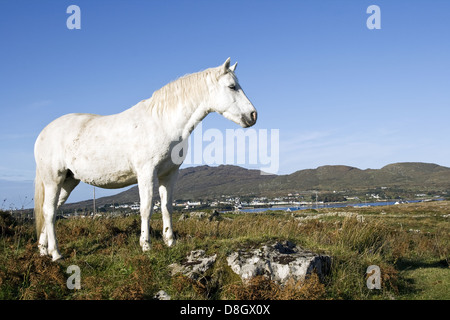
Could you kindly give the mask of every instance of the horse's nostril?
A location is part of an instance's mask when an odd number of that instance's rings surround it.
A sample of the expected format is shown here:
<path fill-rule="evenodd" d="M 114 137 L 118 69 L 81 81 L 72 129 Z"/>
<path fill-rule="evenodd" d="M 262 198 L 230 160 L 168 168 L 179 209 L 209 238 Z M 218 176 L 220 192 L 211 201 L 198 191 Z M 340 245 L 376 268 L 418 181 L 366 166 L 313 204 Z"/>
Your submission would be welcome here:
<path fill-rule="evenodd" d="M 257 113 L 258 112 L 254 111 L 252 112 L 251 113 L 251 119 L 254 121 L 252 122 L 256 122 L 257 117 Z"/>

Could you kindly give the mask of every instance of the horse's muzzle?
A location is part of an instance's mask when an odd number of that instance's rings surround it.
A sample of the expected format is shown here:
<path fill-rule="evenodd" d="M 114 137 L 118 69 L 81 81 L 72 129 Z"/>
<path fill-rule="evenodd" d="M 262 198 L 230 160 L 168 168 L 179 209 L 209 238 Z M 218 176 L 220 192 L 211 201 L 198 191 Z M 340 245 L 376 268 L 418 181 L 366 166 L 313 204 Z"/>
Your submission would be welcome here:
<path fill-rule="evenodd" d="M 243 116 L 242 118 L 243 122 L 245 125 L 245 127 L 250 127 L 254 125 L 256 123 L 257 119 L 257 113 L 256 111 L 252 111 L 249 116 L 250 117 Z"/>

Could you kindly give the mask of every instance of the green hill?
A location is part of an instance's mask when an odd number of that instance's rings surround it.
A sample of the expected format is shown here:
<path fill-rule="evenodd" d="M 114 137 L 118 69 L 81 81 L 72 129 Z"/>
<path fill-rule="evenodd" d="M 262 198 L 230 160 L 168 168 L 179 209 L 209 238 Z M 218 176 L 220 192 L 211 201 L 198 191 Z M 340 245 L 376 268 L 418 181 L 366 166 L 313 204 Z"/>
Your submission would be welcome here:
<path fill-rule="evenodd" d="M 313 190 L 323 191 L 344 190 L 353 191 L 387 187 L 408 190 L 414 192 L 426 192 L 430 190 L 450 190 L 450 168 L 428 163 L 411 162 L 413 163 L 398 163 L 390 164 L 380 169 L 370 169 L 362 170 L 354 167 L 339 165 L 322 166 L 315 169 L 300 170 L 288 175 L 261 175 L 259 170 L 251 170 L 236 166 L 228 165 L 222 165 L 217 167 L 201 166 L 187 168 L 180 170 L 173 199 L 202 199 L 218 197 L 222 195 L 247 196 L 270 196 L 285 195 L 289 193 Z M 139 201 L 138 190 L 136 186 L 128 190 L 113 196 L 97 199 L 97 206 L 113 203 L 127 203 Z M 74 204 L 67 204 L 66 208 L 74 208 L 78 206 L 89 206 L 92 200 Z"/>
<path fill-rule="evenodd" d="M 301 170 L 289 175 L 281 176 L 276 177 L 272 183 L 280 187 L 280 191 L 284 191 L 288 189 L 309 190 L 352 190 L 382 187 L 392 187 L 410 190 L 424 191 L 431 190 L 445 190 L 450 188 L 450 168 L 445 167 L 434 164 L 422 163 L 394 163 L 386 166 L 380 169 L 370 169 L 362 170 L 357 168 L 346 166 L 323 166 L 316 169 Z M 274 187 L 266 190 L 274 192 Z"/>

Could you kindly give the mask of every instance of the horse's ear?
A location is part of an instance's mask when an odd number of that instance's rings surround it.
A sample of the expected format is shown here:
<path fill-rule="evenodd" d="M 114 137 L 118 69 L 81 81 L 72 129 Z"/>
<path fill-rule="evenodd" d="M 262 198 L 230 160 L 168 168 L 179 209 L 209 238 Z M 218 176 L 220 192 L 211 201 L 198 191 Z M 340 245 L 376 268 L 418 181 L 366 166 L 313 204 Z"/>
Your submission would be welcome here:
<path fill-rule="evenodd" d="M 223 74 L 227 73 L 230 67 L 230 57 L 229 57 L 222 66 L 222 72 Z"/>
<path fill-rule="evenodd" d="M 237 66 L 237 62 L 232 66 L 231 65 L 230 70 L 234 73 Z"/>

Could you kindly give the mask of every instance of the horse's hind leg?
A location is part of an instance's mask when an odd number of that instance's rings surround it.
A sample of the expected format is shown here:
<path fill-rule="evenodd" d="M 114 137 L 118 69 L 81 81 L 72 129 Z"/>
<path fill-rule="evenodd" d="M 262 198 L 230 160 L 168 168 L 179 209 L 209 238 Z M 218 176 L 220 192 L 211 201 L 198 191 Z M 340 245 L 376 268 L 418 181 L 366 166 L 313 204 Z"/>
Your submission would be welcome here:
<path fill-rule="evenodd" d="M 62 257 L 59 251 L 57 242 L 56 237 L 55 229 L 56 211 L 60 193 L 62 185 L 62 180 L 49 182 L 44 182 L 45 194 L 43 207 L 44 215 L 44 223 L 43 230 L 41 234 L 39 242 L 39 246 L 41 250 L 41 255 L 43 252 L 43 248 L 47 247 L 47 254 L 51 255 L 54 262 Z"/>
<path fill-rule="evenodd" d="M 175 241 L 173 232 L 172 219 L 172 210 L 173 190 L 176 179 L 178 175 L 178 170 L 174 170 L 173 172 L 166 176 L 159 178 L 159 191 L 161 202 L 161 209 L 163 221 L 163 238 L 166 245 L 170 247 L 174 245 Z"/>
<path fill-rule="evenodd" d="M 43 255 L 51 254 L 54 261 L 59 259 L 62 257 L 58 249 L 54 225 L 56 217 L 56 209 L 60 206 L 64 204 L 75 187 L 79 184 L 80 180 L 74 179 L 70 171 L 69 171 L 62 185 L 58 183 L 56 185 L 52 184 L 46 186 L 45 189 L 44 212 L 44 218 L 45 222 L 39 239 L 39 244 L 40 254 Z M 55 206 L 55 200 L 57 201 Z"/>
<path fill-rule="evenodd" d="M 74 178 L 73 177 L 73 176 L 69 170 L 69 172 L 66 177 L 62 186 L 57 206 L 58 208 L 65 203 L 71 193 L 80 182 L 81 181 Z"/>

